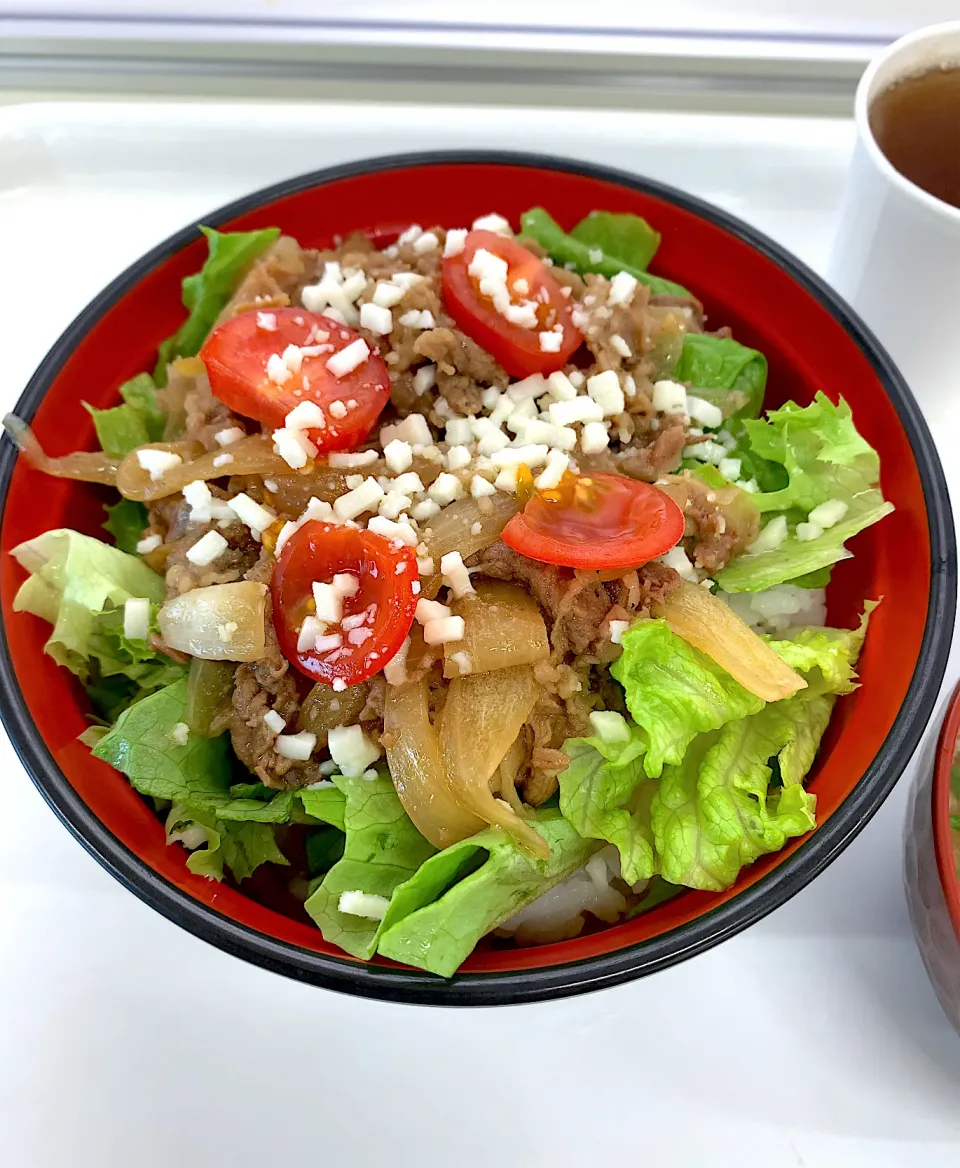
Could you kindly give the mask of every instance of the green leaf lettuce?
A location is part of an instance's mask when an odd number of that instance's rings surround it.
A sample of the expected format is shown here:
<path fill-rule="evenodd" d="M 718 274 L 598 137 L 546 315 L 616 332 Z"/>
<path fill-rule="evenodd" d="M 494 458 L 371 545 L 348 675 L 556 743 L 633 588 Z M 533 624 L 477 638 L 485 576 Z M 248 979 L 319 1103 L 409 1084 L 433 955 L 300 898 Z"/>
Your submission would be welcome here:
<path fill-rule="evenodd" d="M 120 385 L 119 392 L 124 404 L 106 409 L 98 409 L 84 403 L 85 407 L 92 416 L 101 447 L 109 457 L 121 458 L 138 447 L 150 442 L 160 441 L 164 433 L 166 415 L 158 406 L 153 378 L 146 372 Z"/>
<path fill-rule="evenodd" d="M 382 924 L 377 951 L 385 956 L 445 977 L 452 976 L 480 939 L 579 868 L 601 845 L 582 838 L 556 809 L 540 809 L 527 821 L 550 843 L 550 856 L 538 861 L 514 844 L 502 830 L 491 827 L 430 857 L 405 883 L 396 888 Z"/>
<path fill-rule="evenodd" d="M 648 745 L 644 760 L 645 773 L 653 779 L 659 776 L 665 763 L 679 764 L 689 744 L 697 735 L 720 727 L 727 722 L 757 712 L 763 705 L 762 700 L 749 692 L 709 657 L 674 634 L 664 620 L 642 620 L 632 625 L 622 636 L 622 655 L 611 665 L 611 672 L 623 687 L 627 706 L 635 722 L 646 732 Z"/>
<path fill-rule="evenodd" d="M 706 399 L 723 408 L 732 400 L 737 406 L 728 416 L 755 418 L 762 408 L 768 370 L 766 357 L 758 351 L 747 347 L 734 340 L 701 333 L 688 333 L 684 338 L 680 357 L 671 374 L 671 379 L 689 384 L 694 395 Z"/>
<path fill-rule="evenodd" d="M 844 542 L 894 510 L 892 504 L 885 502 L 877 485 L 879 478 L 879 457 L 855 428 L 849 406 L 842 400 L 836 405 L 819 392 L 812 404 L 802 408 L 790 403 L 769 413 L 766 420 L 750 419 L 743 422 L 743 437 L 735 455 L 759 460 L 760 465 L 783 468 L 779 483 L 757 480 L 762 490 L 751 497 L 761 512 L 786 514 L 790 528 L 818 505 L 831 501 L 843 503 L 847 510 L 841 519 L 812 540 L 799 540 L 793 532 L 776 549 L 739 555 L 715 576 L 718 583 L 726 592 L 757 591 L 821 570 L 848 556 Z"/>
<path fill-rule="evenodd" d="M 115 545 L 119 550 L 129 554 L 135 554 L 137 545 L 148 522 L 147 508 L 142 503 L 122 497 L 118 503 L 111 505 L 105 505 L 107 519 L 101 526 L 114 537 Z"/>
<path fill-rule="evenodd" d="M 305 903 L 306 910 L 316 923 L 325 939 L 357 957 L 369 958 L 375 953 L 381 926 L 380 921 L 341 912 L 338 906 L 343 892 L 357 891 L 389 899 L 397 887 L 408 879 L 435 850 L 418 832 L 402 807 L 389 776 L 381 775 L 375 779 L 349 778 L 337 775 L 332 780 L 345 798 L 343 809 L 343 829 L 346 837 L 342 858 L 335 863 Z M 321 800 L 310 799 L 311 792 L 303 792 L 305 810 L 312 815 L 320 808 Z M 327 792 L 322 790 L 315 793 L 328 803 Z"/>
<path fill-rule="evenodd" d="M 627 227 L 620 219 L 633 220 L 633 216 L 617 216 L 598 213 L 584 220 L 569 234 L 543 209 L 538 207 L 525 212 L 521 217 L 521 234 L 537 243 L 546 250 L 555 263 L 570 267 L 582 274 L 594 272 L 611 277 L 624 270 L 650 288 L 652 294 L 690 296 L 687 290 L 674 282 L 649 274 L 637 260 L 643 260 L 649 250 L 655 232 L 641 219 Z M 606 246 L 584 241 L 583 235 L 599 238 L 600 232 L 606 236 Z M 621 248 L 629 254 L 616 254 Z M 647 243 L 641 244 L 641 238 L 645 238 Z"/>
<path fill-rule="evenodd" d="M 157 385 L 165 385 L 167 364 L 177 357 L 197 354 L 215 322 L 253 261 L 279 237 L 279 227 L 247 232 L 222 233 L 202 225 L 200 229 L 208 241 L 209 254 L 200 272 L 184 279 L 182 299 L 190 315 L 177 331 L 160 345 L 153 378 Z"/>
<path fill-rule="evenodd" d="M 100 712 L 112 720 L 120 710 L 143 695 L 169 684 L 184 673 L 184 667 L 152 649 L 146 642 L 132 642 L 123 635 L 122 609 L 127 598 L 144 597 L 156 605 L 165 598 L 165 581 L 136 557 L 96 539 L 68 529 L 56 529 L 14 548 L 12 554 L 30 574 L 14 598 L 14 610 L 31 612 L 54 626 L 45 647 L 58 664 L 66 666 L 82 680 Z"/>

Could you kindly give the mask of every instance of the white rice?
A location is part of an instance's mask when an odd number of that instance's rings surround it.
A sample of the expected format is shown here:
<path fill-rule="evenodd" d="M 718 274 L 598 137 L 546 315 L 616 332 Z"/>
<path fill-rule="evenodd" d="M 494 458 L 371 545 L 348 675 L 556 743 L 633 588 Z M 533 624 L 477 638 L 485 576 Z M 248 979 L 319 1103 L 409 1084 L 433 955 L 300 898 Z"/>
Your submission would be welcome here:
<path fill-rule="evenodd" d="M 595 854 L 584 867 L 578 870 L 498 927 L 497 935 L 514 937 L 520 944 L 546 943 L 569 939 L 579 934 L 584 924 L 584 913 L 588 912 L 608 923 L 614 923 L 628 907 L 626 897 L 612 885 L 612 880 L 620 878 L 619 854 L 615 846 L 608 846 Z"/>
<path fill-rule="evenodd" d="M 750 626 L 760 632 L 775 633 L 794 626 L 823 626 L 826 622 L 826 602 L 824 589 L 808 589 L 789 584 L 781 584 L 759 592 L 728 594 L 721 591 L 716 594 L 739 616 Z"/>

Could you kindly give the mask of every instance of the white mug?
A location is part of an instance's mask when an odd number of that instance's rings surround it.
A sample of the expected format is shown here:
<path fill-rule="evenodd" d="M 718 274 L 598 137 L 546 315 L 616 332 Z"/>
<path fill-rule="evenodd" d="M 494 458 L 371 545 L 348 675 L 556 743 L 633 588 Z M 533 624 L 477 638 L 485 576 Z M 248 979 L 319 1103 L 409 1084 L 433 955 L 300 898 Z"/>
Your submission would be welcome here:
<path fill-rule="evenodd" d="M 894 43 L 871 63 L 860 81 L 855 98 L 856 143 L 827 277 L 872 328 L 904 374 L 938 442 L 960 431 L 960 209 L 932 196 L 899 173 L 885 157 L 870 130 L 869 109 L 878 94 L 903 77 L 942 65 L 960 65 L 960 21 L 920 29 Z"/>

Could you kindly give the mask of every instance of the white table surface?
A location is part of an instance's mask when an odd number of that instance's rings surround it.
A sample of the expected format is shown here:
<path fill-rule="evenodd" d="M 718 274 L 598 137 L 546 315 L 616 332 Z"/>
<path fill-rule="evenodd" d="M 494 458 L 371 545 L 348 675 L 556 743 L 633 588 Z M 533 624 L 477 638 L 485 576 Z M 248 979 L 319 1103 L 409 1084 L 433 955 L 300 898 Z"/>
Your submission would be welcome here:
<path fill-rule="evenodd" d="M 481 1011 L 434 1010 L 352 999 L 295 983 L 239 962 L 176 928 L 116 884 L 55 821 L 4 740 L 0 752 L 0 1164 L 14 1168 L 160 1168 L 184 1162 L 235 1168 L 301 1163 L 422 1168 L 598 1166 L 614 1159 L 663 1168 L 930 1167 L 960 1163 L 960 1045 L 935 1001 L 912 938 L 901 883 L 901 837 L 907 777 L 854 844 L 812 885 L 750 931 L 683 965 L 626 986 L 563 1002 Z M 0 325 L 4 362 L 0 405 L 9 408 L 50 342 L 103 283 L 154 241 L 220 202 L 285 174 L 348 157 L 422 145 L 530 146 L 601 160 L 674 181 L 754 221 L 818 267 L 825 259 L 852 132 L 845 122 L 625 114 L 597 115 L 345 107 L 331 112 L 266 108 L 72 105 L 0 110 Z"/>

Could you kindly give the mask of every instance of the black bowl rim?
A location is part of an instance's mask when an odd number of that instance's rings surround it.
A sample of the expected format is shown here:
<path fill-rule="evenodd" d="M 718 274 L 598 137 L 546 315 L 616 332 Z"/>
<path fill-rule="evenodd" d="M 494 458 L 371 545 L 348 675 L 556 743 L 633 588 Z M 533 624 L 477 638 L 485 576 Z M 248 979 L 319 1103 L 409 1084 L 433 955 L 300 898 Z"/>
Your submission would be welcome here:
<path fill-rule="evenodd" d="M 664 934 L 606 954 L 539 969 L 460 974 L 446 981 L 415 970 L 368 965 L 303 949 L 261 933 L 215 912 L 149 868 L 98 820 L 65 779 L 32 720 L 15 675 L 5 631 L 0 627 L 0 679 L 5 695 L 0 717 L 24 766 L 47 803 L 76 838 L 106 870 L 154 909 L 200 938 L 268 970 L 333 990 L 389 1001 L 433 1005 L 505 1005 L 553 999 L 611 986 L 660 970 L 702 952 L 741 931 L 786 902 L 833 861 L 873 816 L 904 770 L 931 715 L 947 663 L 957 592 L 954 528 L 947 487 L 934 442 L 917 403 L 887 352 L 853 310 L 822 280 L 784 248 L 738 218 L 673 187 L 623 171 L 573 159 L 522 152 L 453 150 L 380 156 L 329 167 L 282 181 L 227 204 L 180 230 L 145 254 L 112 282 L 68 326 L 37 369 L 16 406 L 16 414 L 29 421 L 55 377 L 88 329 L 153 268 L 196 239 L 199 223 L 218 226 L 280 198 L 338 180 L 378 172 L 441 164 L 505 165 L 570 173 L 620 185 L 668 201 L 731 233 L 785 270 L 845 328 L 872 366 L 900 415 L 918 465 L 927 510 L 931 552 L 931 581 L 928 613 L 921 648 L 905 700 L 889 733 L 863 777 L 823 827 L 766 876 L 724 904 Z M 0 515 L 4 510 L 17 452 L 8 438 L 0 446 Z"/>

